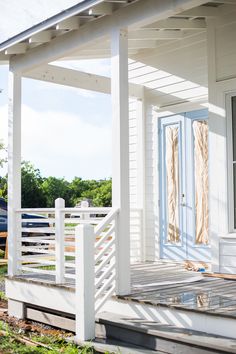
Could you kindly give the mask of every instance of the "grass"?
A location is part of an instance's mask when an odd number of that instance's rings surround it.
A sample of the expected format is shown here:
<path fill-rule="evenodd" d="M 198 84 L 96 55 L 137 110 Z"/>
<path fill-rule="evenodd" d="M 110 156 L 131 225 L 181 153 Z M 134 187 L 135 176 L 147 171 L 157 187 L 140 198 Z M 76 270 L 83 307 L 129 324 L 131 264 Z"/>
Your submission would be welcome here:
<path fill-rule="evenodd" d="M 4 278 L 7 273 L 7 265 L 1 265 L 0 268 L 0 282 L 4 280 Z"/>
<path fill-rule="evenodd" d="M 20 342 L 20 338 L 23 336 L 15 330 L 14 330 L 7 324 L 0 320 L 0 330 L 6 332 L 4 336 L 0 331 L 0 353 L 9 354 L 50 354 L 48 353 L 54 354 L 58 353 L 67 354 L 93 354 L 94 352 L 93 348 L 88 346 L 83 348 L 71 343 L 66 342 L 65 339 L 58 336 L 46 335 L 30 334 L 27 338 L 35 342 L 44 344 L 45 347 L 40 346 L 26 345 Z"/>

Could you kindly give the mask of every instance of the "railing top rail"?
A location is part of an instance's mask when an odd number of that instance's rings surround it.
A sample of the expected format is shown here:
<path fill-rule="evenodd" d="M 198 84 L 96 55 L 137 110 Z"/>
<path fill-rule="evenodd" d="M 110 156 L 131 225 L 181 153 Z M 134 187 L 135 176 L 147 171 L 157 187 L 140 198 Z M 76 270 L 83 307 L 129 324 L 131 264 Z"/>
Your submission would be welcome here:
<path fill-rule="evenodd" d="M 63 208 L 59 209 L 63 212 L 68 213 L 99 213 L 103 214 L 107 213 L 108 214 L 111 210 L 113 208 L 109 207 L 97 207 L 79 208 L 75 208 L 71 207 L 73 208 Z M 48 213 L 55 212 L 55 208 L 22 208 L 14 210 L 16 213 L 20 213 L 37 212 L 41 212 Z"/>
<path fill-rule="evenodd" d="M 55 212 L 55 208 L 19 208 L 21 209 L 16 209 L 15 212 L 18 213 L 26 213 L 37 212 L 37 213 L 41 212 L 48 213 Z"/>
<path fill-rule="evenodd" d="M 112 208 L 110 207 L 89 207 L 87 208 L 65 208 L 61 209 L 62 212 L 69 213 L 101 213 L 109 213 Z"/>
<path fill-rule="evenodd" d="M 119 208 L 112 208 L 108 214 L 104 218 L 95 228 L 94 230 L 95 232 L 95 238 L 97 235 L 98 237 L 100 233 L 106 226 L 107 225 L 111 222 L 115 215 L 119 212 Z"/>

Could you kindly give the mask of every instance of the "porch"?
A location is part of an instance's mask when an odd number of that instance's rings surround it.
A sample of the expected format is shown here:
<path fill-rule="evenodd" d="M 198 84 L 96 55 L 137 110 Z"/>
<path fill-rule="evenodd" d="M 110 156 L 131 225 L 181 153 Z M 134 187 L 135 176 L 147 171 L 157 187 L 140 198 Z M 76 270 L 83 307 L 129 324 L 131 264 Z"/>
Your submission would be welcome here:
<path fill-rule="evenodd" d="M 236 241 L 233 224 L 234 213 L 232 196 L 233 172 L 227 177 L 227 145 L 232 139 L 231 123 L 226 125 L 226 119 L 232 115 L 232 108 L 230 104 L 226 113 L 224 96 L 235 89 L 235 69 L 224 61 L 227 52 L 233 62 L 235 56 L 230 52 L 235 36 L 231 36 L 231 45 L 224 49 L 223 44 L 235 30 L 235 1 L 212 2 L 183 0 L 178 2 L 168 1 L 138 0 L 116 5 L 109 14 L 103 13 L 75 29 L 69 21 L 57 21 L 56 27 L 66 26 L 65 31 L 42 46 L 38 44 L 22 53 L 14 53 L 14 47 L 4 55 L 14 54 L 10 61 L 9 120 L 9 276 L 7 280 L 7 295 L 9 299 L 9 313 L 19 318 L 36 315 L 42 320 L 50 315 L 62 326 L 58 313 L 65 315 L 68 325 L 75 330 L 77 340 L 93 339 L 95 332 L 95 316 L 105 311 L 128 315 L 135 318 L 197 331 L 203 330 L 211 334 L 234 338 L 235 286 L 233 281 L 205 278 L 200 274 L 186 272 L 175 264 L 166 268 L 160 263 L 156 263 L 161 257 L 161 246 L 165 243 L 169 251 L 173 245 L 163 235 L 163 224 L 168 224 L 161 213 L 166 195 L 161 198 L 163 165 L 161 165 L 159 121 L 164 117 L 176 115 L 174 123 L 180 130 L 186 112 L 209 108 L 209 212 L 209 257 L 214 271 L 236 273 Z M 21 85 L 23 77 L 111 94 L 112 108 L 112 155 L 113 159 L 112 180 L 112 208 L 66 208 L 63 199 L 56 200 L 55 208 L 43 209 L 21 209 L 20 169 L 21 159 Z M 181 180 L 181 188 L 175 196 L 184 216 L 183 227 L 175 245 L 178 248 L 191 243 L 194 255 L 199 254 L 195 241 L 195 230 L 194 177 L 189 181 Z M 86 73 L 57 66 L 51 61 L 66 58 L 79 59 L 111 57 L 111 78 Z M 22 215 L 27 212 L 45 215 L 48 226 L 37 230 L 22 227 Z M 192 167 L 194 171 L 193 155 L 191 150 Z M 185 171 L 178 171 L 180 175 L 186 176 Z M 226 134 L 227 128 L 231 132 L 230 138 Z M 73 19 L 78 21 L 79 13 Z M 190 133 L 192 128 L 188 122 Z"/>
<path fill-rule="evenodd" d="M 183 264 L 164 262 L 149 262 L 145 264 L 135 264 L 131 266 L 131 294 L 120 296 L 113 294 L 103 305 L 96 314 L 95 327 L 95 333 L 96 339 L 93 343 L 97 349 L 101 350 L 105 349 L 124 353 L 127 345 L 132 348 L 132 354 L 139 350 L 159 350 L 165 348 L 176 354 L 177 349 L 182 353 L 194 348 L 200 353 L 211 352 L 235 352 L 236 339 L 234 326 L 236 313 L 236 281 L 209 277 L 202 274 L 186 270 Z M 54 276 L 47 274 L 28 274 L 7 278 L 7 294 L 10 298 L 9 303 L 9 310 L 14 315 L 38 321 L 72 331 L 76 330 L 77 303 L 81 300 L 76 293 L 76 280 L 68 279 L 62 284 L 56 284 Z M 174 349 L 169 348 L 170 342 Z M 15 299 L 11 301 L 11 295 Z"/>

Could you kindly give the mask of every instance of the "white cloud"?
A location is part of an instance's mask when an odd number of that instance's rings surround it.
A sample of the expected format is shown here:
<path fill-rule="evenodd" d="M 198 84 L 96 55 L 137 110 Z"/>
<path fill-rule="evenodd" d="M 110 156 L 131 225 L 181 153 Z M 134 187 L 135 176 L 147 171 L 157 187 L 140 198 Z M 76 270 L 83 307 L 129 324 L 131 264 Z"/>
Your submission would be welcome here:
<path fill-rule="evenodd" d="M 46 176 L 51 175 L 64 177 L 71 179 L 76 175 L 85 178 L 102 178 L 111 176 L 111 134 L 110 127 L 104 127 L 96 126 L 86 122 L 76 115 L 52 111 L 42 112 L 38 112 L 23 104 L 22 111 L 22 159 L 31 161 L 41 170 L 42 174 Z M 4 106 L 0 108 L 0 136 L 6 143 L 7 137 L 7 107 Z"/>

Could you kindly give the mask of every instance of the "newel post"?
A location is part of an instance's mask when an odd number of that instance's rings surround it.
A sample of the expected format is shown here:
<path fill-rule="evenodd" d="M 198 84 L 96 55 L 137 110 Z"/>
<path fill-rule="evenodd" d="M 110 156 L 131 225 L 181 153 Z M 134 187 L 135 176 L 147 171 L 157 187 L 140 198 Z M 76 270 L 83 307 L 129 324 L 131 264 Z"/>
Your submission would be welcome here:
<path fill-rule="evenodd" d="M 94 255 L 95 235 L 93 226 L 86 224 L 84 225 L 79 225 L 76 227 L 75 240 L 75 254 L 76 286 L 76 297 L 75 301 L 76 305 L 76 339 L 79 341 L 92 340 L 95 336 L 95 268 Z"/>
<path fill-rule="evenodd" d="M 64 247 L 65 243 L 64 220 L 64 214 L 61 209 L 65 208 L 65 200 L 61 198 L 59 198 L 55 200 L 55 239 L 56 243 L 55 247 L 56 263 L 56 283 L 60 284 L 64 282 L 65 280 L 65 264 Z"/>

